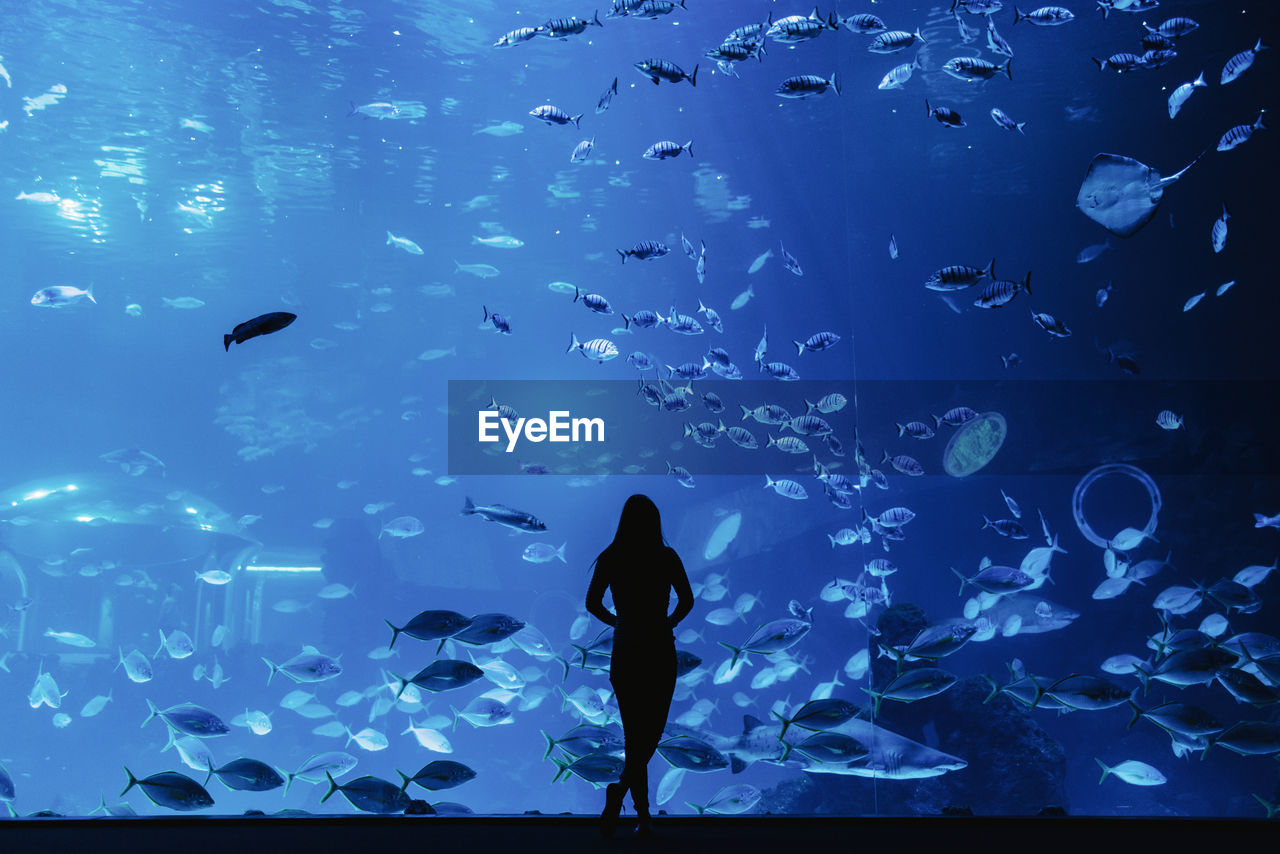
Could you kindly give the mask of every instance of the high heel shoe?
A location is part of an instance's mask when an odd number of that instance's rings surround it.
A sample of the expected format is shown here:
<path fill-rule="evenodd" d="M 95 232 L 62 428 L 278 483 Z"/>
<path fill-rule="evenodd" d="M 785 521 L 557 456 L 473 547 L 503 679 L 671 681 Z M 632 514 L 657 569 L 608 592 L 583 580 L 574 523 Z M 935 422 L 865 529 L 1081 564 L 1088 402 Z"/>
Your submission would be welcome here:
<path fill-rule="evenodd" d="M 616 829 L 623 804 L 625 790 L 621 783 L 608 784 L 606 791 L 606 802 L 600 818 L 601 822 L 600 828 L 602 835 L 606 838 L 611 838 Z"/>

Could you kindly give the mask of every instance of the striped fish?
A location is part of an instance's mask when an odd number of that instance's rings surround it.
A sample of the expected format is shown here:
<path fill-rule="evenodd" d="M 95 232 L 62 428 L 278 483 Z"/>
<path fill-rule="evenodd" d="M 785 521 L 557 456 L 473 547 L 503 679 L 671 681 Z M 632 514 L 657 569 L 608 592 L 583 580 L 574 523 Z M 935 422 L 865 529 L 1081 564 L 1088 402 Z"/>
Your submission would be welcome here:
<path fill-rule="evenodd" d="M 763 488 L 773 488 L 777 494 L 790 499 L 797 500 L 808 499 L 807 493 L 803 486 L 795 481 L 787 479 L 783 479 L 773 480 L 770 476 L 766 474 L 766 483 Z"/>
<path fill-rule="evenodd" d="M 769 435 L 766 447 L 775 447 L 785 452 L 795 454 L 807 454 L 809 450 L 808 446 L 802 440 L 797 437 L 791 436 L 786 436 L 778 438 Z"/>
<path fill-rule="evenodd" d="M 999 280 L 989 283 L 981 292 L 973 304 L 980 308 L 991 308 L 1003 306 L 1012 300 L 1020 291 L 1024 290 L 1030 295 L 1030 280 L 1031 274 L 1030 270 L 1022 282 L 1007 280 Z"/>
<path fill-rule="evenodd" d="M 873 35 L 885 31 L 887 27 L 882 19 L 872 14 L 863 13 L 851 15 L 841 21 L 845 28 L 855 33 Z"/>
<path fill-rule="evenodd" d="M 594 136 L 589 140 L 582 140 L 574 149 L 571 153 L 570 161 L 576 163 L 581 163 L 587 160 L 594 148 Z"/>
<path fill-rule="evenodd" d="M 1094 57 L 1090 57 L 1098 66 L 1100 70 L 1112 70 L 1122 74 L 1131 72 L 1143 66 L 1143 58 L 1135 54 L 1127 52 L 1120 52 L 1113 55 L 1104 61 Z"/>
<path fill-rule="evenodd" d="M 823 94 L 830 88 L 839 96 L 841 92 L 837 76 L 834 72 L 828 80 L 816 75 L 799 75 L 786 78 L 776 90 L 776 94 L 781 97 L 793 99 L 803 99 Z"/>
<path fill-rule="evenodd" d="M 694 479 L 691 473 L 686 469 L 680 466 L 672 466 L 668 461 L 667 466 L 667 473 L 675 478 L 680 485 L 690 489 L 695 487 Z"/>
<path fill-rule="evenodd" d="M 663 243 L 656 241 L 640 241 L 630 250 L 616 250 L 625 264 L 626 257 L 631 256 L 643 260 L 665 256 L 669 251 L 668 247 Z"/>
<path fill-rule="evenodd" d="M 658 160 L 673 158 L 678 156 L 683 152 L 687 150 L 691 158 L 693 156 L 691 139 L 683 145 L 667 140 L 652 144 L 642 155 L 645 159 Z"/>
<path fill-rule="evenodd" d="M 700 323 L 694 317 L 687 315 L 679 314 L 672 308 L 669 313 L 669 317 L 666 320 L 666 324 L 671 331 L 681 334 L 690 335 L 702 334 L 704 330 Z"/>
<path fill-rule="evenodd" d="M 903 31 L 889 31 L 880 33 L 874 37 L 868 48 L 870 52 L 885 54 L 895 53 L 910 47 L 918 41 L 923 44 L 927 42 L 917 29 L 914 33 Z"/>
<path fill-rule="evenodd" d="M 963 265 L 953 265 L 942 268 L 934 272 L 925 283 L 925 287 L 933 291 L 945 292 L 966 289 L 985 279 L 993 278 L 994 256 L 988 266 L 982 269 Z"/>
<path fill-rule="evenodd" d="M 585 357 L 602 363 L 618 356 L 620 351 L 613 342 L 603 338 L 592 339 L 586 342 L 579 342 L 575 334 L 571 333 L 572 341 L 565 354 L 577 350 Z"/>
<path fill-rule="evenodd" d="M 1265 110 L 1262 110 L 1254 124 L 1250 125 L 1238 125 L 1228 130 L 1221 138 L 1217 146 L 1217 151 L 1227 151 L 1235 148 L 1249 140 L 1256 130 L 1267 129 L 1264 118 Z"/>
<path fill-rule="evenodd" d="M 582 114 L 571 116 L 559 108 L 553 105 L 542 105 L 530 111 L 528 114 L 549 124 L 565 125 L 571 123 L 578 127 Z"/>
<path fill-rule="evenodd" d="M 685 72 L 678 66 L 668 61 L 660 59 L 648 59 L 633 64 L 637 71 L 657 85 L 661 79 L 676 84 L 682 80 L 687 80 L 692 86 L 696 86 L 697 64 L 691 74 Z"/>
<path fill-rule="evenodd" d="M 832 433 L 833 429 L 825 419 L 811 414 L 805 414 L 794 418 L 782 425 L 783 429 L 790 429 L 794 432 L 801 435 L 822 436 Z"/>
<path fill-rule="evenodd" d="M 1258 53 L 1268 48 L 1259 37 L 1254 47 L 1238 53 L 1228 60 L 1222 71 L 1220 84 L 1225 85 L 1235 80 L 1250 67 Z"/>
<path fill-rule="evenodd" d="M 548 19 L 542 26 L 548 38 L 564 39 L 569 35 L 581 34 L 588 25 L 603 26 L 596 12 L 591 20 L 583 20 L 573 16 Z"/>
<path fill-rule="evenodd" d="M 493 47 L 498 48 L 510 47 L 529 40 L 543 33 L 543 27 L 539 26 L 537 27 L 524 27 L 513 30 L 503 35 L 494 43 Z"/>
<path fill-rule="evenodd" d="M 912 457 L 905 455 L 899 455 L 891 457 L 886 450 L 883 452 L 882 463 L 887 462 L 891 464 L 897 471 L 905 475 L 912 476 L 923 476 L 925 472 L 920 463 Z"/>
<path fill-rule="evenodd" d="M 799 356 L 807 350 L 816 352 L 824 350 L 838 343 L 842 339 L 837 334 L 830 332 L 820 332 L 810 336 L 804 343 L 794 339 L 793 342 L 797 347 Z"/>
<path fill-rule="evenodd" d="M 1169 39 L 1177 39 L 1198 29 L 1200 25 L 1195 20 L 1185 17 L 1174 17 L 1165 21 L 1156 28 L 1143 23 L 1143 27 L 1150 33 L 1157 33 Z"/>
<path fill-rule="evenodd" d="M 1012 81 L 1011 60 L 1007 60 L 1004 64 L 998 66 L 990 62 L 975 57 L 961 56 L 952 59 L 943 64 L 942 69 L 950 75 L 958 79 L 970 82 L 989 79 L 999 72 L 1004 72 Z"/>
<path fill-rule="evenodd" d="M 685 0 L 678 0 L 678 2 L 670 2 L 670 0 L 644 0 L 630 15 L 643 19 L 654 20 L 661 15 L 669 14 L 678 7 L 686 10 Z"/>
<path fill-rule="evenodd" d="M 759 445 L 753 434 L 741 427 L 737 426 L 727 428 L 725 432 L 734 443 L 740 447 L 748 449 L 757 449 Z"/>
<path fill-rule="evenodd" d="M 1211 235 L 1213 249 L 1215 253 L 1220 253 L 1224 248 L 1228 232 L 1227 220 L 1230 219 L 1230 215 L 1224 203 L 1223 202 L 1222 214 L 1213 224 Z"/>
<path fill-rule="evenodd" d="M 1014 24 L 1021 20 L 1026 20 L 1037 26 L 1053 26 L 1065 24 L 1074 19 L 1074 14 L 1066 8 L 1058 6 L 1045 6 L 1028 13 L 1021 13 L 1015 4 L 1014 9 Z"/>
<path fill-rule="evenodd" d="M 778 362 L 760 362 L 760 371 L 767 373 L 774 378 L 786 381 L 795 381 L 800 379 L 799 374 L 792 368 L 784 363 Z"/>
<path fill-rule="evenodd" d="M 952 109 L 947 107 L 932 108 L 926 97 L 926 115 L 933 118 L 945 126 L 955 128 L 967 126 L 966 125 L 959 113 Z"/>
<path fill-rule="evenodd" d="M 607 299 L 601 295 L 592 293 L 584 294 L 575 286 L 575 293 L 574 302 L 581 300 L 592 312 L 609 315 L 614 313 Z"/>
<path fill-rule="evenodd" d="M 827 19 L 823 20 L 815 7 L 809 16 L 789 16 L 774 23 L 765 34 L 779 43 L 794 44 L 818 37 L 824 29 L 839 29 L 836 13 L 831 13 Z"/>

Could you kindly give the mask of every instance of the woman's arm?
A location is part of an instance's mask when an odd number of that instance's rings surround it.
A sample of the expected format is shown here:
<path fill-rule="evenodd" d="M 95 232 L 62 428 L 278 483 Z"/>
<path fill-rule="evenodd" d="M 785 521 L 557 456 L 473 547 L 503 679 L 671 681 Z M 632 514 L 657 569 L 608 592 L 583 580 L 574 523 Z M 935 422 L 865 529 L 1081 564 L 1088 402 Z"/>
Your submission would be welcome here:
<path fill-rule="evenodd" d="M 677 553 L 671 548 L 670 553 L 673 563 L 673 575 L 671 583 L 677 594 L 677 603 L 675 609 L 669 618 L 669 624 L 673 630 L 692 610 L 694 605 L 694 599 L 685 568 Z"/>
<path fill-rule="evenodd" d="M 598 558 L 595 567 L 586 597 L 586 607 L 589 613 L 601 621 L 610 626 L 616 627 L 617 621 L 616 616 L 604 607 L 603 599 L 605 591 L 609 586 L 608 574 Z"/>

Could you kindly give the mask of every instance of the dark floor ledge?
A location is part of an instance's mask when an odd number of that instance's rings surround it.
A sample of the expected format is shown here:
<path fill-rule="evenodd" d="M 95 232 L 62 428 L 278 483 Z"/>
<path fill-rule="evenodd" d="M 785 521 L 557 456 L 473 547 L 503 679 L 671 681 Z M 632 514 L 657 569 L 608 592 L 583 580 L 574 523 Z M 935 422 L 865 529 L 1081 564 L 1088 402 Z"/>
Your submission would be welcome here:
<path fill-rule="evenodd" d="M 1179 850 L 1211 850 L 1228 840 L 1235 851 L 1254 840 L 1268 845 L 1280 838 L 1280 823 L 1258 820 L 955 816 L 853 818 L 818 816 L 657 817 L 654 839 L 631 838 L 632 821 L 624 816 L 614 840 L 602 840 L 595 817 L 523 815 L 472 817 L 365 816 L 34 819 L 0 821 L 0 851 L 25 852 L 165 852 L 171 854 L 241 854 L 338 851 L 343 852 L 458 851 L 568 854 L 586 849 L 660 849 L 663 853 L 730 854 L 707 849 L 709 844 L 734 846 L 733 853 L 815 850 L 813 846 L 836 845 L 840 851 L 854 843 L 863 850 L 969 849 L 1015 850 L 1042 847 L 1049 840 L 1060 847 L 1148 850 L 1155 844 Z"/>

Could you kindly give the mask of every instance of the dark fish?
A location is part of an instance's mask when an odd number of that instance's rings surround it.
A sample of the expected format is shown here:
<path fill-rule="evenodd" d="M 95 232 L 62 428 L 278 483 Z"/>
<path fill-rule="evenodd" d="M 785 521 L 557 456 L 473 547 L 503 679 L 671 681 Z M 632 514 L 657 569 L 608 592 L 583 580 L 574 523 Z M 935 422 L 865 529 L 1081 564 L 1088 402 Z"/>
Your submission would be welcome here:
<path fill-rule="evenodd" d="M 210 767 L 205 785 L 214 774 L 230 789 L 244 791 L 269 791 L 283 786 L 285 782 L 276 769 L 261 761 L 249 758 L 240 758 L 217 768 Z"/>
<path fill-rule="evenodd" d="M 612 99 L 617 92 L 617 84 L 619 80 L 615 77 L 610 87 L 606 89 L 599 99 L 596 108 L 596 114 L 605 112 L 609 108 Z"/>
<path fill-rule="evenodd" d="M 692 73 L 686 73 L 677 64 L 664 60 L 655 58 L 633 63 L 636 70 L 658 86 L 660 80 L 665 80 L 671 83 L 677 83 L 686 79 L 692 86 L 696 86 L 696 76 L 698 68 L 696 64 Z"/>
<path fill-rule="evenodd" d="M 952 127 L 964 127 L 965 123 L 958 112 L 946 107 L 931 108 L 928 100 L 926 98 L 926 112 L 927 116 L 934 118 L 945 126 Z"/>
<path fill-rule="evenodd" d="M 404 791 L 393 783 L 376 777 L 367 775 L 344 784 L 339 785 L 327 771 L 326 774 L 330 788 L 321 800 L 321 804 L 336 792 L 341 792 L 353 806 L 363 811 L 386 814 L 403 812 L 410 805 L 410 799 Z"/>
<path fill-rule="evenodd" d="M 448 760 L 437 760 L 426 765 L 411 777 L 401 772 L 397 771 L 404 781 L 401 790 L 405 791 L 410 783 L 414 783 L 431 792 L 455 787 L 476 777 L 476 772 L 464 764 Z"/>
<path fill-rule="evenodd" d="M 447 638 L 468 627 L 472 620 L 457 612 L 446 610 L 427 610 L 415 615 L 404 627 L 396 627 L 389 621 L 385 621 L 394 633 L 388 649 L 393 647 L 399 633 L 404 633 L 414 638 L 426 641 Z"/>
<path fill-rule="evenodd" d="M 243 343 L 251 338 L 276 332 L 288 326 L 296 319 L 296 315 L 288 312 L 271 312 L 259 316 L 236 326 L 231 334 L 224 334 L 224 349 L 228 351 L 231 343 Z"/>
<path fill-rule="evenodd" d="M 199 783 L 183 774 L 171 771 L 161 772 L 139 780 L 125 767 L 129 780 L 122 796 L 136 785 L 141 788 L 148 798 L 158 805 L 181 811 L 187 811 L 205 808 L 214 804 L 212 797 Z"/>
<path fill-rule="evenodd" d="M 484 673 L 480 668 L 469 662 L 450 659 L 445 659 L 433 662 L 408 679 L 392 674 L 398 685 L 395 698 L 399 699 L 408 685 L 412 684 L 434 693 L 461 688 L 483 677 Z"/>

